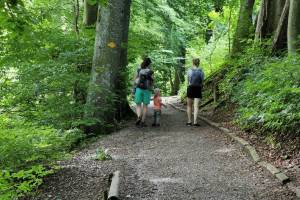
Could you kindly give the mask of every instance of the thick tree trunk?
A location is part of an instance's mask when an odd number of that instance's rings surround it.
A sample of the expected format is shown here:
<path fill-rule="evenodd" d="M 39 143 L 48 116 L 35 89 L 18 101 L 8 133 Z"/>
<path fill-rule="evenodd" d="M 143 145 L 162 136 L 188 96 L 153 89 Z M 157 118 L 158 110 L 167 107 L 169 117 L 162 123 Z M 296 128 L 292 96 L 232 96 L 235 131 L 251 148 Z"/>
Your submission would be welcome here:
<path fill-rule="evenodd" d="M 288 50 L 291 55 L 296 53 L 300 51 L 300 44 L 299 40 L 300 32 L 300 0 L 290 0 L 290 9 L 289 13 L 288 30 Z"/>
<path fill-rule="evenodd" d="M 254 4 L 255 0 L 241 0 L 241 3 L 239 17 L 236 31 L 234 40 L 233 42 L 232 55 L 234 55 L 242 51 L 246 44 L 246 41 L 251 35 L 254 31 L 253 25 L 252 22 L 252 16 Z"/>
<path fill-rule="evenodd" d="M 98 4 L 97 3 L 93 5 L 92 5 L 87 1 L 89 0 L 84 0 L 84 9 L 83 24 L 86 26 L 91 26 L 95 24 L 97 20 L 98 6 Z"/>
<path fill-rule="evenodd" d="M 285 6 L 284 7 L 276 30 L 274 36 L 272 48 L 273 52 L 275 52 L 281 50 L 286 50 L 287 48 L 287 34 L 288 22 L 289 8 L 290 0 L 286 0 Z"/>
<path fill-rule="evenodd" d="M 128 59 L 127 61 L 128 40 L 129 27 L 130 17 L 130 7 L 131 1 L 127 0 L 127 2 L 125 5 L 125 11 L 122 24 L 123 24 L 123 35 L 121 49 L 121 63 L 120 68 L 118 71 L 117 77 L 115 81 L 116 88 L 116 92 L 119 99 L 117 102 L 117 107 L 116 118 L 120 120 L 124 118 L 125 117 L 134 115 L 133 111 L 131 109 L 127 100 L 127 85 L 126 83 L 128 82 L 127 71 Z"/>
<path fill-rule="evenodd" d="M 256 28 L 255 37 L 256 40 L 260 40 L 266 38 L 270 38 L 276 30 L 281 17 L 282 11 L 284 7 L 286 0 L 262 0 Z"/>
<path fill-rule="evenodd" d="M 123 49 L 128 47 L 123 43 L 127 41 L 128 33 L 129 18 L 130 0 L 121 0 L 117 1 L 113 0 L 109 0 L 107 6 L 98 9 L 98 15 L 96 31 L 96 37 L 95 46 L 91 76 L 87 100 L 87 108 L 86 117 L 91 118 L 98 121 L 95 125 L 89 127 L 88 132 L 99 132 L 104 129 L 104 125 L 111 124 L 114 122 L 116 113 L 120 107 L 115 105 L 120 103 L 120 96 L 116 96 L 121 94 L 117 91 L 119 86 L 115 82 L 122 82 L 123 79 L 119 80 L 122 71 L 124 66 L 127 62 L 125 62 L 127 53 L 127 50 Z M 125 100 L 122 95 L 122 101 Z"/>

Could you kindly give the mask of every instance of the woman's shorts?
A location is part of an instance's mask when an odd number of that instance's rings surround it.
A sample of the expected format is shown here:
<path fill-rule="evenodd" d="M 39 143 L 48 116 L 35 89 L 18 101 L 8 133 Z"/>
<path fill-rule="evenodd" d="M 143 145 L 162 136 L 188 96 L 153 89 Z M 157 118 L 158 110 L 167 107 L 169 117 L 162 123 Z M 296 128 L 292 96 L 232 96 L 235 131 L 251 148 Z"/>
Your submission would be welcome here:
<path fill-rule="evenodd" d="M 150 103 L 151 93 L 150 91 L 146 89 L 146 90 L 138 88 L 136 88 L 135 95 L 135 102 L 136 104 L 140 104 L 143 103 L 145 105 L 149 105 Z"/>
<path fill-rule="evenodd" d="M 200 86 L 188 86 L 187 91 L 187 97 L 190 98 L 194 99 L 195 98 L 202 98 L 202 87 Z"/>

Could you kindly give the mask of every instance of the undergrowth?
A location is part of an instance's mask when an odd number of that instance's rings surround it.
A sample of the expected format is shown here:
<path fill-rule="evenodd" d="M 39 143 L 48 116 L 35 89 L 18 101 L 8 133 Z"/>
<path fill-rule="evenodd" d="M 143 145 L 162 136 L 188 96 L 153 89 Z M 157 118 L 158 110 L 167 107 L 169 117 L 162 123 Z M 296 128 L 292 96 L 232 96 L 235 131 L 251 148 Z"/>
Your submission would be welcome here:
<path fill-rule="evenodd" d="M 230 61 L 227 74 L 220 85 L 221 90 L 225 98 L 238 105 L 236 112 L 236 121 L 240 127 L 247 131 L 257 133 L 266 138 L 266 142 L 274 148 L 280 148 L 287 141 L 294 141 L 295 145 L 290 147 L 293 150 L 299 149 L 300 121 L 300 57 L 296 56 L 280 58 L 281 57 L 272 57 L 263 53 L 264 49 L 250 48 L 247 53 L 237 59 Z"/>
<path fill-rule="evenodd" d="M 32 191 L 43 182 L 43 177 L 53 173 L 54 165 L 54 161 L 64 157 L 68 151 L 72 148 L 75 143 L 83 138 L 83 136 L 80 131 L 76 130 L 66 131 L 59 131 L 48 126 L 42 127 L 35 124 L 26 122 L 21 118 L 12 118 L 5 115 L 1 115 L 0 122 L 0 164 L 1 168 L 0 177 L 0 200 L 13 199 L 20 197 L 24 194 Z"/>

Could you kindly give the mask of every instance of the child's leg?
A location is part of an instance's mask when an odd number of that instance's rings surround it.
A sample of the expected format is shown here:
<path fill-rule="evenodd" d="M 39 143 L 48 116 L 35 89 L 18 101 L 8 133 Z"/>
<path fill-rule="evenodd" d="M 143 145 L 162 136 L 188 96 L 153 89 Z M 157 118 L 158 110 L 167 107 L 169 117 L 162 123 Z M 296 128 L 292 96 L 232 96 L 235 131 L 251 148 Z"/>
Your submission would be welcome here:
<path fill-rule="evenodd" d="M 195 98 L 194 101 L 194 124 L 197 124 L 197 120 L 199 109 L 199 105 L 200 99 L 199 98 Z"/>
<path fill-rule="evenodd" d="M 154 109 L 153 114 L 154 114 L 153 117 L 154 115 L 153 125 L 156 125 L 157 113 Z"/>
<path fill-rule="evenodd" d="M 160 123 L 161 111 L 159 110 L 160 111 L 156 111 L 156 125 L 160 125 Z"/>

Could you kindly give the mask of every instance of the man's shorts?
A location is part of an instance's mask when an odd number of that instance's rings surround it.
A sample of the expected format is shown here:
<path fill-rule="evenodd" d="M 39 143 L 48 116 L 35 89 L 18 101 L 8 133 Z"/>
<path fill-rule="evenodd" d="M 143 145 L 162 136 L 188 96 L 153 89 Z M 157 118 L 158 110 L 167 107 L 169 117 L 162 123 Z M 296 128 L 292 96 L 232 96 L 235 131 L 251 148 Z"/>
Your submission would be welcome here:
<path fill-rule="evenodd" d="M 135 102 L 136 104 L 140 104 L 143 103 L 145 105 L 149 105 L 150 103 L 151 93 L 150 91 L 146 89 L 146 90 L 138 88 L 136 88 L 135 97 Z"/>

